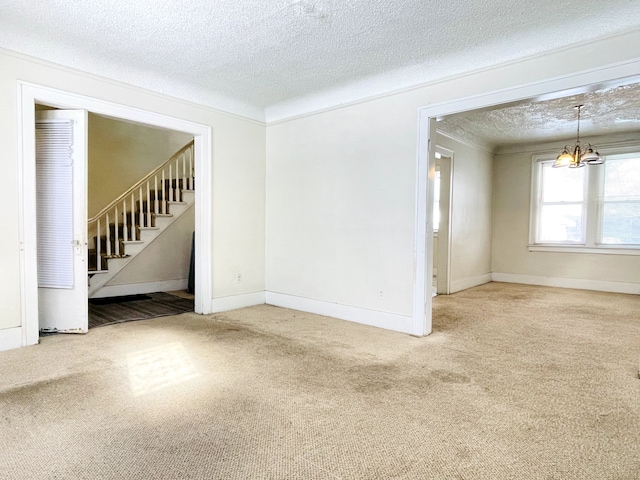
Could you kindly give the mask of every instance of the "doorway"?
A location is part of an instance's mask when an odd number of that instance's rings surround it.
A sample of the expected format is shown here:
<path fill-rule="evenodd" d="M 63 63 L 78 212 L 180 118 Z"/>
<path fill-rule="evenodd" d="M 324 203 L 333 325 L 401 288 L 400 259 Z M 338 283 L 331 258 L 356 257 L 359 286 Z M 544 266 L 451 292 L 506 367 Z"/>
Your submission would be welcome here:
<path fill-rule="evenodd" d="M 37 237 L 36 213 L 35 122 L 35 104 L 42 104 L 61 109 L 80 109 L 115 118 L 188 133 L 194 136 L 194 166 L 198 173 L 202 185 L 212 185 L 212 128 L 208 126 L 148 111 L 23 82 L 19 82 L 20 116 L 18 131 L 20 142 L 19 167 L 21 172 L 20 201 L 19 205 L 21 242 L 23 247 L 21 251 L 21 312 L 22 346 L 31 345 L 38 343 L 39 331 Z M 195 262 L 199 267 L 195 272 L 195 302 L 194 309 L 196 313 L 210 313 L 212 293 L 212 197 L 210 188 L 196 189 L 195 231 Z"/>
<path fill-rule="evenodd" d="M 39 307 L 40 334 L 63 333 L 86 333 L 88 328 L 125 321 L 154 318 L 193 311 L 193 296 L 187 293 L 194 226 L 194 207 L 163 202 L 164 189 L 158 190 L 157 182 L 151 194 L 157 198 L 152 220 L 163 217 L 160 226 L 166 226 L 167 220 L 175 220 L 150 249 L 141 250 L 137 241 L 138 210 L 133 216 L 123 211 L 111 217 L 111 246 L 117 241 L 120 257 L 129 259 L 129 263 L 96 291 L 87 293 L 87 274 L 90 286 L 94 276 L 105 278 L 108 257 L 103 244 L 101 252 L 101 270 L 97 268 L 95 220 L 93 229 L 87 229 L 87 223 L 96 212 L 113 204 L 113 199 L 151 171 L 156 170 L 193 142 L 193 136 L 184 133 L 107 117 L 84 111 L 61 110 L 37 103 L 36 107 Z M 140 204 L 125 201 L 118 204 L 133 212 Z M 107 243 L 104 223 L 101 244 Z M 193 190 L 193 181 L 189 181 L 186 188 Z M 133 245 L 131 253 L 126 244 Z"/>
<path fill-rule="evenodd" d="M 416 247 L 414 258 L 414 292 L 412 334 L 418 336 L 429 335 L 432 330 L 432 306 L 433 240 L 432 229 L 433 181 L 435 173 L 437 120 L 444 116 L 477 109 L 493 107 L 503 104 L 534 99 L 545 99 L 560 98 L 573 94 L 590 92 L 595 86 L 602 88 L 608 85 L 615 86 L 637 77 L 640 65 L 637 61 L 623 65 L 611 65 L 596 71 L 584 71 L 568 77 L 559 77 L 534 83 L 524 84 L 505 90 L 489 92 L 482 95 L 453 100 L 419 109 L 418 131 L 417 180 L 415 193 L 416 215 L 416 226 L 414 240 Z"/>

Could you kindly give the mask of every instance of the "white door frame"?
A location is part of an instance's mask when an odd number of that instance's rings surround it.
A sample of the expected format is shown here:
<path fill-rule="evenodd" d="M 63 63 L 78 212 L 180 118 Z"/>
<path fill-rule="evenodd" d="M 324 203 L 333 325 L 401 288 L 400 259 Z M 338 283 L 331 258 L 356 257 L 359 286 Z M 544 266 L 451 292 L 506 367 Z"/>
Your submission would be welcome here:
<path fill-rule="evenodd" d="M 90 112 L 173 130 L 183 131 L 194 135 L 194 167 L 198 176 L 198 185 L 206 187 L 195 189 L 195 262 L 198 267 L 195 271 L 195 313 L 210 314 L 213 295 L 212 282 L 212 166 L 212 127 L 157 113 L 25 82 L 18 81 L 18 151 L 19 197 L 21 292 L 21 322 L 23 346 L 36 344 L 39 338 L 37 273 L 35 151 L 35 103 L 41 103 L 62 108 L 86 110 Z"/>
<path fill-rule="evenodd" d="M 590 86 L 597 84 L 603 88 L 619 81 L 640 75 L 640 58 L 625 63 L 609 65 L 543 81 L 525 84 L 502 90 L 492 91 L 485 94 L 458 99 L 419 108 L 418 125 L 415 206 L 416 215 L 414 237 L 414 303 L 411 334 L 417 336 L 429 335 L 432 330 L 432 307 L 431 284 L 433 266 L 432 255 L 426 253 L 432 251 L 433 239 L 432 211 L 433 199 L 433 177 L 435 170 L 436 119 L 441 116 L 513 102 L 543 97 L 546 99 L 559 98 L 569 95 L 583 93 L 590 90 Z"/>

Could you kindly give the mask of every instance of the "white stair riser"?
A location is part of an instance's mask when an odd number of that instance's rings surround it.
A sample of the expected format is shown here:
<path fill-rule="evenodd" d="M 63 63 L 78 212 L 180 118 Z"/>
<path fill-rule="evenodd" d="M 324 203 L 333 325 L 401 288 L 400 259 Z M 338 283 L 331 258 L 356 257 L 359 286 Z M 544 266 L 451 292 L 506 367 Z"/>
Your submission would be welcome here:
<path fill-rule="evenodd" d="M 156 228 L 163 230 L 167 227 L 172 223 L 173 223 L 174 219 L 173 215 L 171 216 L 159 216 L 155 217 L 155 224 Z"/>
<path fill-rule="evenodd" d="M 131 257 L 113 257 L 115 258 L 110 258 L 107 260 L 109 268 L 109 270 L 114 269 L 120 269 L 129 262 Z"/>
<path fill-rule="evenodd" d="M 186 203 L 190 204 L 194 203 L 195 199 L 195 191 L 193 190 L 182 190 L 182 201 Z"/>
<path fill-rule="evenodd" d="M 180 215 L 189 208 L 190 204 L 185 202 L 169 202 L 168 211 L 171 214 L 176 216 Z"/>
<path fill-rule="evenodd" d="M 145 227 L 139 229 L 139 240 L 143 242 L 148 242 L 150 241 L 157 236 L 157 234 L 160 229 L 157 227 Z"/>
<path fill-rule="evenodd" d="M 125 242 L 125 255 L 130 256 L 135 255 L 144 249 L 146 244 L 144 242 L 140 242 L 132 243 Z"/>

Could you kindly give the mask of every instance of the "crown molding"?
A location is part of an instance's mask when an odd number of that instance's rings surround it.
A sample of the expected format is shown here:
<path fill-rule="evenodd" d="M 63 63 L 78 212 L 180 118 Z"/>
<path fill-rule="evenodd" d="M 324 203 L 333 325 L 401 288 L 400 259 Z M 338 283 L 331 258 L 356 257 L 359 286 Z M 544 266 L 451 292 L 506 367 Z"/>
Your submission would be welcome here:
<path fill-rule="evenodd" d="M 175 83 L 153 86 L 133 83 L 119 79 L 114 76 L 102 75 L 57 63 L 38 57 L 0 47 L 0 55 L 4 55 L 18 60 L 35 64 L 69 74 L 120 87 L 124 87 L 145 94 L 165 99 L 170 98 L 174 101 L 190 107 L 214 111 L 220 114 L 232 116 L 239 119 L 252 121 L 261 125 L 265 125 L 263 109 L 238 100 L 216 94 L 212 91 L 207 91 L 196 89 L 189 85 L 179 83 Z M 129 71 L 128 78 L 136 78 L 136 72 Z"/>
<path fill-rule="evenodd" d="M 558 48 L 545 51 L 477 69 L 461 72 L 438 78 L 433 77 L 434 65 L 426 63 L 371 76 L 333 88 L 290 99 L 276 104 L 265 107 L 265 120 L 268 126 L 317 114 L 331 111 L 418 90 L 427 87 L 432 87 L 478 75 L 512 67 L 521 67 L 525 64 L 548 56 L 568 53 L 581 48 L 592 49 L 594 45 L 606 42 L 614 42 L 619 39 L 628 36 L 640 38 L 640 28 L 632 28 L 594 39 L 586 40 Z M 565 76 L 571 76 L 576 72 L 568 72 Z M 628 43 L 635 44 L 635 39 L 631 39 Z M 628 61 L 637 61 L 640 57 Z M 396 87 L 403 84 L 401 88 Z"/>

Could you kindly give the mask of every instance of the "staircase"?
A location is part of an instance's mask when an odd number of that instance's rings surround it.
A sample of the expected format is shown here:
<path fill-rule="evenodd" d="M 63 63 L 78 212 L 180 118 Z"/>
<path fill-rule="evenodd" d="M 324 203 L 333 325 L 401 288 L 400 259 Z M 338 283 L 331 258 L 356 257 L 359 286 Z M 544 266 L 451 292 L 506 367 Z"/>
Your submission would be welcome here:
<path fill-rule="evenodd" d="M 98 292 L 139 253 L 157 238 L 195 202 L 195 181 L 193 165 L 193 142 L 190 142 L 165 162 L 136 183 L 93 217 L 88 220 L 88 254 L 89 298 L 99 296 Z"/>

